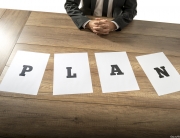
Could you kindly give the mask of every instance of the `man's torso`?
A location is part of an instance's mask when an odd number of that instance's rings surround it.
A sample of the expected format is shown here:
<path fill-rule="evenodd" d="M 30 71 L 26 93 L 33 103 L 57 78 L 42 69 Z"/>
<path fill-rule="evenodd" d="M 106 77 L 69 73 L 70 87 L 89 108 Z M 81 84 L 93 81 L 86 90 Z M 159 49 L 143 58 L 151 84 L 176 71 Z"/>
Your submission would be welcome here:
<path fill-rule="evenodd" d="M 83 4 L 81 10 L 82 10 L 84 14 L 89 15 L 101 16 L 101 12 L 100 14 L 98 13 L 99 14 L 94 13 L 96 14 L 93 13 L 96 12 L 97 6 L 101 5 L 102 6 L 103 0 L 83 0 Z M 111 10 L 110 12 L 108 11 L 108 15 L 106 16 L 111 17 L 111 14 L 114 18 L 115 15 L 120 13 L 122 10 L 124 4 L 126 0 L 109 0 L 110 2 L 108 3 L 112 5 L 107 5 L 109 6 L 108 8 L 108 10 L 110 6 L 111 6 L 110 10 Z M 101 8 L 97 10 L 101 11 L 102 9 L 102 7 L 100 7 Z M 114 13 L 115 12 L 117 13 Z"/>

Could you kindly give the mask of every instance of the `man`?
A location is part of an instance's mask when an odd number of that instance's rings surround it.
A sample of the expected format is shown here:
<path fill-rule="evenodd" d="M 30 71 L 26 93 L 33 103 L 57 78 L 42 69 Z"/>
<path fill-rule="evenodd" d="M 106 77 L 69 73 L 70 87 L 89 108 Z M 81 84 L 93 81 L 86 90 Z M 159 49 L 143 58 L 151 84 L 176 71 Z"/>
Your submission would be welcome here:
<path fill-rule="evenodd" d="M 119 31 L 129 24 L 137 13 L 136 9 L 137 5 L 137 1 L 135 0 L 82 0 L 82 8 L 80 9 L 78 8 L 81 0 L 66 0 L 66 1 L 65 5 L 64 5 L 68 15 L 70 16 L 76 25 L 79 29 L 83 29 L 88 28 L 93 32 L 97 34 L 109 34 L 109 32 L 114 31 Z M 87 15 L 111 17 L 115 18 L 111 21 L 109 21 L 105 19 L 99 18 L 95 18 L 94 20 L 90 20 L 86 15 Z"/>

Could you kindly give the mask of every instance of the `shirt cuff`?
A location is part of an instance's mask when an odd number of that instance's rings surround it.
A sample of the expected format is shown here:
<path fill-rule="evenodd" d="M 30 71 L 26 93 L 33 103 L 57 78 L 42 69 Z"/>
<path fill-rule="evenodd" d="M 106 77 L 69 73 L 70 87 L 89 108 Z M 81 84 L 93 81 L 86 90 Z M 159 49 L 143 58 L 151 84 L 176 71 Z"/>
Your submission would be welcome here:
<path fill-rule="evenodd" d="M 85 29 L 85 27 L 87 24 L 88 23 L 91 21 L 89 20 L 85 22 L 82 27 Z"/>
<path fill-rule="evenodd" d="M 113 22 L 115 24 L 116 28 L 115 30 L 118 30 L 120 28 L 118 24 L 114 21 L 110 21 Z"/>

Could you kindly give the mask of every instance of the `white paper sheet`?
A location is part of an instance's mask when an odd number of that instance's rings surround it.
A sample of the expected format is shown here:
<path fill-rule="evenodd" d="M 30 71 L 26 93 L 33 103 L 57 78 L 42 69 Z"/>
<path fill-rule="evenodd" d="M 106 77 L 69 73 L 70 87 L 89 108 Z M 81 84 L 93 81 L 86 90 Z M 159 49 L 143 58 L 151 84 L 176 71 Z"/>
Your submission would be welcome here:
<path fill-rule="evenodd" d="M 53 91 L 53 95 L 57 95 L 74 94 L 91 93 L 93 92 L 91 79 L 90 70 L 89 66 L 88 57 L 87 53 L 64 53 L 62 54 L 55 54 L 54 57 L 54 78 Z M 69 70 L 72 72 L 68 73 L 67 67 L 72 69 Z M 75 76 L 77 77 L 68 78 L 66 77 L 69 76 Z"/>
<path fill-rule="evenodd" d="M 135 77 L 131 66 L 128 58 L 126 52 L 111 52 L 107 53 L 95 53 L 96 60 L 99 74 L 100 78 L 101 85 L 103 93 L 113 92 L 128 91 L 139 90 L 139 86 L 138 85 Z M 115 71 L 118 67 L 123 74 L 119 75 L 111 75 L 112 71 L 112 67 L 114 72 L 114 67 L 113 68 L 112 65 L 115 66 Z M 118 73 L 117 71 L 116 74 Z"/>
<path fill-rule="evenodd" d="M 149 79 L 154 88 L 158 94 L 160 96 L 166 94 L 168 94 L 174 92 L 180 91 L 180 77 L 177 71 L 176 70 L 164 54 L 164 53 L 161 52 L 159 53 L 152 54 L 141 56 L 136 57 L 138 61 L 143 69 L 145 73 Z M 168 74 L 169 75 L 161 73 L 160 72 L 160 76 L 159 73 L 153 68 L 158 68 L 162 70 L 164 72 L 166 71 Z M 163 70 L 164 67 L 165 71 Z M 162 78 L 159 77 L 162 76 Z M 163 68 L 161 68 L 162 66 Z"/>
<path fill-rule="evenodd" d="M 40 84 L 42 80 L 43 75 L 48 61 L 49 57 L 50 54 L 38 53 L 22 51 L 17 51 L 17 52 L 3 80 L 2 81 L 1 85 L 0 90 L 1 91 L 11 92 L 24 94 L 37 95 Z M 25 68 L 24 73 L 22 72 L 23 68 L 23 65 Z"/>

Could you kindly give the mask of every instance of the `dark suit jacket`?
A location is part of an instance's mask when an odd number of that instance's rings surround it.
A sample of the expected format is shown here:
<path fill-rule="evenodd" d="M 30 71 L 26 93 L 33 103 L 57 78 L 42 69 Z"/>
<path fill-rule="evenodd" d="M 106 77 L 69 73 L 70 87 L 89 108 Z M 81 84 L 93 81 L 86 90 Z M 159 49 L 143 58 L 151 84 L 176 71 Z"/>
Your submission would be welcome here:
<path fill-rule="evenodd" d="M 78 8 L 79 5 L 81 0 L 66 0 L 66 2 L 64 6 L 67 12 L 67 13 L 72 19 L 76 25 L 79 29 L 83 29 L 83 27 L 82 27 L 85 22 L 89 20 L 89 18 L 85 15 L 93 15 L 96 3 L 96 0 L 83 0 L 83 4 L 81 9 Z M 113 3 L 112 13 L 113 21 L 114 21 L 118 24 L 120 28 L 117 30 L 120 30 L 124 28 L 126 26 L 132 21 L 134 17 L 137 13 L 136 9 L 137 5 L 137 1 L 135 0 L 114 0 Z"/>

